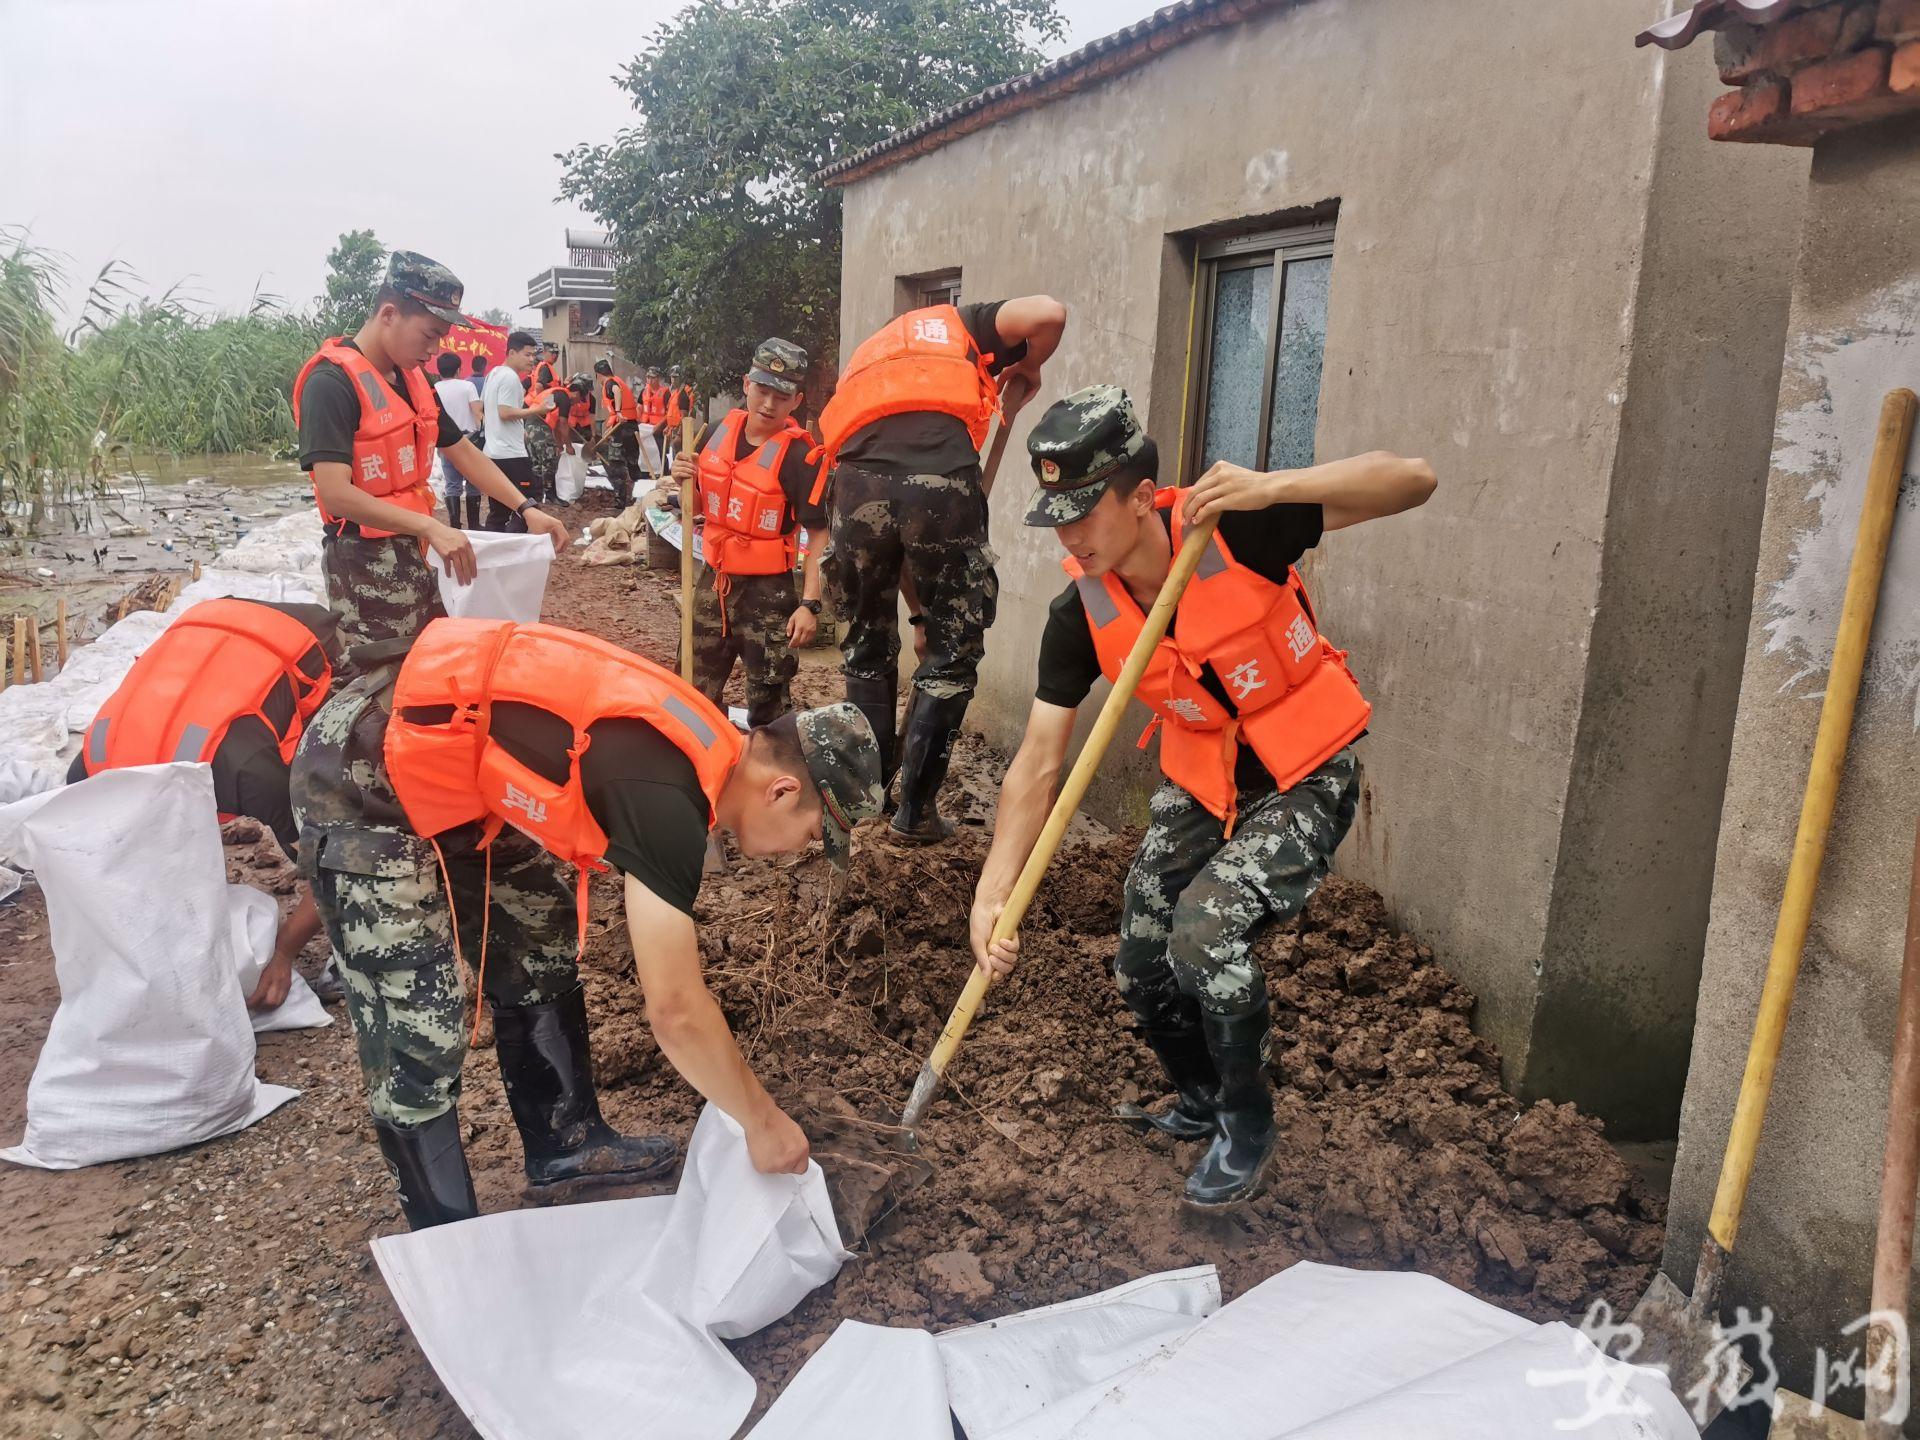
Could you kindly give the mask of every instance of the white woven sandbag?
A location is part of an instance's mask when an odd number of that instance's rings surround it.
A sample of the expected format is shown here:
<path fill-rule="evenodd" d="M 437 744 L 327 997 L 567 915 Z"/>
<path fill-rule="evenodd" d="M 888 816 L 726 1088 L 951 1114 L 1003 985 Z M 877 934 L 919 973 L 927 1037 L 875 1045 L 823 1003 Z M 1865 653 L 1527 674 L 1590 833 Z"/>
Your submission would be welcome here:
<path fill-rule="evenodd" d="M 430 551 L 430 560 L 438 579 L 440 597 L 449 617 L 504 619 L 522 623 L 538 622 L 553 554 L 552 541 L 545 535 L 467 532 L 477 559 L 477 575 L 470 584 L 460 585 L 449 575 L 439 554 Z"/>
<path fill-rule="evenodd" d="M 241 992 L 232 911 L 209 766 L 177 764 L 111 771 L 51 796 L 20 826 L 20 850 L 44 891 L 61 998 L 28 1088 L 26 1132 L 21 1144 L 0 1154 L 17 1163 L 62 1169 L 169 1150 L 243 1129 L 299 1092 L 256 1081 L 254 1039 Z"/>

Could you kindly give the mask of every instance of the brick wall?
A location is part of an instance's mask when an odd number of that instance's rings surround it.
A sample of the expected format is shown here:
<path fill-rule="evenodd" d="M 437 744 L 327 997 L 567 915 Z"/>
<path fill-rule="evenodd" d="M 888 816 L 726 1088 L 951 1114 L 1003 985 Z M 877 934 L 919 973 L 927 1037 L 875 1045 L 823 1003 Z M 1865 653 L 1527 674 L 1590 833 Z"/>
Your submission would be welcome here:
<path fill-rule="evenodd" d="M 1709 111 L 1709 132 L 1714 139 L 1807 146 L 1837 130 L 1899 114 L 1920 113 L 1920 0 L 1823 0 L 1764 27 L 1730 23 L 1714 37 L 1721 80 L 1737 88 L 1717 98 Z"/>

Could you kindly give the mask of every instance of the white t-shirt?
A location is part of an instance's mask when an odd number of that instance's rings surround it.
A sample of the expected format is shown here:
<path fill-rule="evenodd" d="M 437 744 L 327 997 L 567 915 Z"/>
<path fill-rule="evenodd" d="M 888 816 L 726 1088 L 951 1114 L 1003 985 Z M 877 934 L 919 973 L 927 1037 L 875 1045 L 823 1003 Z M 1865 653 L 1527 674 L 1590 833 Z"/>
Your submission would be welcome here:
<path fill-rule="evenodd" d="M 444 409 L 462 430 L 470 434 L 476 428 L 472 421 L 472 405 L 479 401 L 479 394 L 471 380 L 465 377 L 455 377 L 436 380 L 434 387 Z"/>
<path fill-rule="evenodd" d="M 502 420 L 499 413 L 502 406 L 519 407 L 524 405 L 524 387 L 520 376 L 507 366 L 503 365 L 488 370 L 483 399 L 484 423 L 484 453 L 492 459 L 527 457 L 524 433 L 525 421 L 521 419 Z"/>

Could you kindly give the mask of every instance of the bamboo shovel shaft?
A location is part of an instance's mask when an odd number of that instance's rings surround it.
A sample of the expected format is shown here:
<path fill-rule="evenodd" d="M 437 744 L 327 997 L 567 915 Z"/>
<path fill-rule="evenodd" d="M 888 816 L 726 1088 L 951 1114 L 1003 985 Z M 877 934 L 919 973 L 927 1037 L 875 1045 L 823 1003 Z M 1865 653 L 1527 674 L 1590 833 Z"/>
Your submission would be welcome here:
<path fill-rule="evenodd" d="M 1215 520 L 1188 529 L 1182 545 L 1122 669 L 1088 735 L 992 931 L 993 944 L 1015 936 L 1071 820 L 1087 790 L 1145 670 L 1169 626 L 1177 604 L 1214 533 Z M 910 1130 L 917 1124 L 971 1024 L 990 983 L 988 972 L 976 966 L 954 1007 L 915 1086 L 903 1116 L 902 1126 Z"/>
<path fill-rule="evenodd" d="M 1866 1418 L 1871 1428 L 1890 1413 L 1902 1387 L 1896 1383 L 1883 1389 L 1871 1376 L 1896 1377 L 1907 1362 L 1904 1322 L 1896 1328 L 1892 1316 L 1905 1320 L 1908 1305 L 1916 1204 L 1916 1186 L 1920 1184 L 1920 830 L 1917 826 L 1892 1063 L 1887 1136 L 1879 1210 L 1867 1353 Z M 1897 1425 L 1869 1429 L 1876 1437 L 1897 1435 Z"/>
<path fill-rule="evenodd" d="M 1797 978 L 1844 764 L 1906 456 L 1912 439 L 1917 401 L 1912 390 L 1891 390 L 1884 401 L 1804 798 L 1753 1035 L 1709 1222 L 1710 1235 L 1727 1252 L 1734 1245 Z"/>
<path fill-rule="evenodd" d="M 694 552 L 695 538 L 695 483 L 690 477 L 680 485 L 682 537 L 681 556 L 682 605 L 681 610 L 681 677 L 690 685 L 693 680 L 693 651 L 695 572 Z M 694 456 L 697 444 L 694 419 L 688 418 L 682 420 L 682 455 Z"/>

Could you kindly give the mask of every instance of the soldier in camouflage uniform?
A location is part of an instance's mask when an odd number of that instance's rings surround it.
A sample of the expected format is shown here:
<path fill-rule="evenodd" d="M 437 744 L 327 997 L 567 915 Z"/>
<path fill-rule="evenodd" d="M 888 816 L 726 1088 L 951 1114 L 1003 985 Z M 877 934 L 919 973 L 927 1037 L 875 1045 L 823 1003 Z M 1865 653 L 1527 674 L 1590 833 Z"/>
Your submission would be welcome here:
<path fill-rule="evenodd" d="M 952 413 L 932 410 L 897 412 L 889 412 L 855 430 L 838 445 L 831 504 L 837 611 L 847 623 L 842 645 L 847 697 L 867 714 L 886 753 L 892 757 L 900 643 L 897 620 L 903 573 L 912 590 L 927 643 L 926 656 L 914 672 L 899 756 L 898 800 L 890 831 L 898 839 L 919 844 L 943 840 L 954 832 L 936 804 L 997 611 L 998 581 L 988 537 L 988 489 L 968 425 Z M 1043 365 L 1059 344 L 1066 322 L 1066 307 L 1047 295 L 958 306 L 956 316 L 988 374 L 999 380 L 1006 425 L 1039 387 Z M 867 383 L 851 368 L 834 403 L 866 415 L 865 401 L 847 399 Z M 955 311 L 935 307 L 923 322 L 947 340 Z"/>
<path fill-rule="evenodd" d="M 806 350 L 777 336 L 757 346 L 743 384 L 744 403 L 716 425 L 702 454 L 676 457 L 673 474 L 678 485 L 700 478 L 704 552 L 710 564 L 702 567 L 694 595 L 694 685 L 718 704 L 737 658 L 743 665 L 749 725 L 764 725 L 791 708 L 790 685 L 799 665 L 794 651 L 813 642 L 821 607 L 821 543 L 827 517 L 810 497 L 818 472 L 806 459 L 812 441 L 790 418 L 803 400 L 802 384 L 809 362 Z M 760 476 L 784 493 L 779 522 L 780 540 L 740 543 L 717 510 L 729 504 L 727 469 Z M 791 551 L 796 530 L 804 524 L 811 534 L 797 593 Z M 774 573 L 757 573 L 775 562 L 782 566 Z"/>
<path fill-rule="evenodd" d="M 675 1146 L 664 1136 L 621 1136 L 603 1121 L 593 1083 L 584 994 L 576 968 L 576 887 L 547 849 L 508 825 L 485 847 L 479 822 L 423 838 L 410 825 L 387 767 L 386 735 L 407 641 L 361 651 L 358 675 L 312 719 L 296 756 L 291 784 L 302 863 L 340 964 L 374 1127 L 413 1229 L 470 1217 L 478 1210 L 461 1142 L 457 1104 L 471 1018 L 458 958 L 477 963 L 493 1014 L 502 1079 L 523 1147 L 530 1190 L 657 1178 L 675 1164 Z M 635 718 L 592 727 L 580 767 L 586 806 L 608 837 L 607 862 L 625 872 L 629 931 L 648 935 L 635 964 L 662 1047 L 695 1085 L 743 1124 L 755 1163 L 768 1171 L 805 1169 L 806 1139 L 752 1077 L 704 984 L 690 914 L 705 858 L 709 808 L 685 758 L 660 731 Z M 849 827 L 879 806 L 879 759 L 870 731 L 851 706 L 788 716 L 752 737 L 713 812 L 751 855 L 798 848 L 818 835 L 835 864 L 845 864 Z M 554 740 L 549 713 L 512 705 L 492 707 L 489 739 L 528 764 L 567 773 L 570 731 Z"/>
<path fill-rule="evenodd" d="M 1190 490 L 1157 493 L 1158 453 L 1118 386 L 1093 386 L 1053 406 L 1028 437 L 1039 485 L 1027 523 L 1057 531 L 1072 580 L 1053 603 L 1041 642 L 1038 685 L 1024 740 L 1003 784 L 993 845 L 976 892 L 971 923 L 975 959 L 997 977 L 1018 962 L 1018 940 L 992 942 L 993 927 L 1045 821 L 1079 707 L 1100 675 L 1116 676 L 1172 566 L 1174 508 L 1187 526 L 1217 519 L 1219 531 L 1196 572 L 1208 584 L 1187 590 L 1139 696 L 1155 707 L 1166 779 L 1150 802 L 1149 827 L 1128 871 L 1115 969 L 1116 986 L 1171 1080 L 1177 1099 L 1164 1113 L 1120 1106 L 1126 1121 L 1209 1146 L 1185 1184 L 1186 1203 L 1211 1208 L 1241 1202 L 1257 1191 L 1273 1154 L 1273 1102 L 1265 1071 L 1270 999 L 1252 947 L 1265 927 L 1296 915 L 1322 881 L 1355 813 L 1358 765 L 1352 747 L 1369 713 L 1337 653 L 1320 638 L 1308 609 L 1283 630 L 1282 643 L 1340 673 L 1311 670 L 1313 709 L 1294 704 L 1305 678 L 1271 683 L 1282 667 L 1266 640 L 1275 619 L 1305 593 L 1292 566 L 1328 530 L 1421 505 L 1435 486 L 1426 462 L 1377 453 L 1302 470 L 1261 474 L 1221 461 Z M 1183 625 L 1190 636 L 1226 636 L 1191 654 L 1178 644 Z M 1265 705 L 1246 704 L 1262 688 Z"/>
<path fill-rule="evenodd" d="M 326 523 L 322 565 L 340 644 L 350 655 L 359 647 L 413 636 L 442 611 L 436 576 L 424 557 L 430 546 L 459 583 L 470 583 L 476 570 L 473 546 L 464 532 L 433 517 L 430 500 L 419 510 L 360 488 L 359 476 L 384 472 L 383 457 L 359 433 L 367 398 L 325 346 L 296 381 L 293 408 L 299 432 L 299 464 L 309 472 Z M 351 340 L 327 343 L 360 352 L 373 368 L 361 385 L 385 388 L 403 410 L 408 393 L 403 372 L 417 369 L 452 326 L 461 322 L 462 283 L 444 266 L 412 251 L 393 253 L 372 314 Z M 465 437 L 457 423 L 440 409 L 436 445 L 445 459 L 476 491 L 515 511 L 529 531 L 550 535 L 558 552 L 567 546 L 567 530 L 556 520 L 526 505 L 513 483 Z M 420 494 L 425 496 L 425 463 L 420 464 Z"/>

